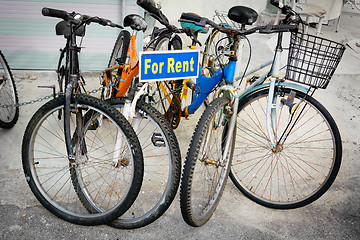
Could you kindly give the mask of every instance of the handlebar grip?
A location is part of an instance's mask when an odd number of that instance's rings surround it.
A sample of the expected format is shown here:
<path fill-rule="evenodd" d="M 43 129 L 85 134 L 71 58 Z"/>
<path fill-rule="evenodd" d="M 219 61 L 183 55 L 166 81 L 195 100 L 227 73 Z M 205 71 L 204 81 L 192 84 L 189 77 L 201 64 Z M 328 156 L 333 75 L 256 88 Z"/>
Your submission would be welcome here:
<path fill-rule="evenodd" d="M 201 22 L 204 18 L 201 17 L 190 13 L 182 13 L 181 15 L 181 19 L 189 20 L 197 22 Z"/>
<path fill-rule="evenodd" d="M 154 2 L 151 0 L 137 0 L 137 4 L 144 9 L 151 13 L 156 14 L 159 10 L 156 6 Z"/>
<path fill-rule="evenodd" d="M 267 25 L 260 29 L 259 28 L 259 33 L 263 33 L 265 34 L 279 32 L 294 32 L 298 31 L 298 26 L 296 25 Z"/>
<path fill-rule="evenodd" d="M 69 13 L 65 11 L 61 10 L 53 9 L 44 7 L 42 10 L 42 14 L 43 16 L 47 16 L 51 17 L 60 18 L 65 20 L 69 17 Z"/>
<path fill-rule="evenodd" d="M 207 18 L 199 16 L 195 14 L 191 13 L 182 13 L 181 17 L 179 21 L 181 21 L 182 18 L 184 21 L 188 21 L 192 22 L 196 25 L 200 26 L 205 27 L 206 23 L 207 24 L 211 26 L 216 29 L 220 29 L 221 27 L 217 24 Z"/>

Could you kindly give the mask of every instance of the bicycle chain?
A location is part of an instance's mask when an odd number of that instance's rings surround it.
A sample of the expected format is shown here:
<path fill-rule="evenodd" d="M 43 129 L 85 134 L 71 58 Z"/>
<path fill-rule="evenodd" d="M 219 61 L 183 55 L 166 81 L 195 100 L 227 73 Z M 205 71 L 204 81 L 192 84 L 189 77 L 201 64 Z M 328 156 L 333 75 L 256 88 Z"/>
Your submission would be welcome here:
<path fill-rule="evenodd" d="M 33 104 L 47 100 L 51 98 L 52 97 L 56 98 L 57 97 L 60 95 L 63 95 L 64 93 L 59 92 L 54 95 L 55 94 L 51 94 L 47 96 L 39 98 L 38 99 L 29 101 L 16 104 L 1 105 L 0 103 L 0 108 L 1 108 L 20 107 Z M 100 88 L 89 91 L 85 91 L 87 92 L 81 94 L 85 95 L 88 95 L 96 93 L 100 91 L 105 88 L 105 86 L 101 86 Z M 114 86 L 115 88 L 117 87 L 115 86 Z"/>
<path fill-rule="evenodd" d="M 52 97 L 56 98 L 57 97 L 60 95 L 63 95 L 64 93 L 59 92 L 54 95 L 55 94 L 51 94 L 47 96 L 39 98 L 35 100 L 31 100 L 29 101 L 16 104 L 0 105 L 0 109 L 1 108 L 20 107 L 33 104 L 47 100 L 51 98 Z M 183 87 L 178 87 L 180 88 L 175 89 L 169 93 L 159 100 L 155 102 L 152 103 L 152 105 L 155 105 L 163 101 L 169 96 L 176 92 L 181 90 L 182 88 Z M 81 94 L 88 95 L 94 94 L 106 88 L 106 86 L 105 86 L 101 86 L 100 88 L 91 90 L 92 91 L 87 91 L 84 93 Z M 111 87 L 113 87 L 117 90 L 118 90 L 117 87 L 113 84 L 108 85 Z"/>

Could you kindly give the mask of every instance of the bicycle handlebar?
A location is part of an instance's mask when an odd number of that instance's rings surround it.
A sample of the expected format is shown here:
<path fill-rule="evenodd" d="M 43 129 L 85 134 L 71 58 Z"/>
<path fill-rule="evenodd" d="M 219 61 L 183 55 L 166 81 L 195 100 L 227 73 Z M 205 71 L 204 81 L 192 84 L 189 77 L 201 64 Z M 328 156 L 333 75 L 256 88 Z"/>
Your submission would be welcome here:
<path fill-rule="evenodd" d="M 182 13 L 180 20 L 184 20 L 195 24 L 196 25 L 204 27 L 207 24 L 211 26 L 216 29 L 222 29 L 219 25 L 205 17 L 198 16 L 193 14 L 186 13 Z"/>
<path fill-rule="evenodd" d="M 171 26 L 170 25 L 169 21 L 165 15 L 164 15 L 160 9 L 156 7 L 156 5 L 153 0 L 137 0 L 137 4 L 144 9 L 150 13 L 152 17 L 153 17 L 159 21 L 159 22 L 167 27 Z"/>
<path fill-rule="evenodd" d="M 80 24 L 81 22 L 80 20 L 76 19 L 69 13 L 63 10 L 61 10 L 49 8 L 44 7 L 42 10 L 42 15 L 45 16 L 51 17 L 58 18 L 62 19 L 66 21 L 71 21 L 75 24 Z"/>
<path fill-rule="evenodd" d="M 200 26 L 205 27 L 206 24 L 210 25 L 216 29 L 223 32 L 232 31 L 237 32 L 240 34 L 244 35 L 248 35 L 257 32 L 265 34 L 281 32 L 291 32 L 299 30 L 297 25 L 272 25 L 260 26 L 256 27 L 246 30 L 239 30 L 235 29 L 225 28 L 204 17 L 198 16 L 193 14 L 183 13 L 182 13 L 180 21 L 184 21 L 193 23 L 196 25 Z"/>
<path fill-rule="evenodd" d="M 100 24 L 104 26 L 107 26 L 119 28 L 123 29 L 123 26 L 113 23 L 109 20 L 104 18 L 96 17 L 91 17 L 91 16 L 76 14 L 75 12 L 71 13 L 69 13 L 63 10 L 61 10 L 43 7 L 42 12 L 43 16 L 58 18 L 62 19 L 66 21 L 69 21 L 77 25 L 80 25 L 86 23 L 94 22 Z M 79 17 L 76 18 L 74 17 L 78 15 Z"/>

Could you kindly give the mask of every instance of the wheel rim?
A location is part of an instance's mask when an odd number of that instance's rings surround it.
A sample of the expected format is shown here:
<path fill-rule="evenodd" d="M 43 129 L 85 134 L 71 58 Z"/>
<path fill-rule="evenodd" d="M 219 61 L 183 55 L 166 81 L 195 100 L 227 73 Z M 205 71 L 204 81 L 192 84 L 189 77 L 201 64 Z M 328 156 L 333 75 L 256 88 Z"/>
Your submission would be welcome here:
<path fill-rule="evenodd" d="M 237 132 L 234 157 L 232 164 L 232 175 L 240 186 L 241 189 L 251 196 L 264 202 L 279 205 L 287 205 L 294 204 L 305 201 L 310 198 L 320 190 L 327 182 L 334 167 L 334 160 L 336 156 L 336 145 L 334 135 L 329 124 L 320 111 L 308 102 L 297 99 L 300 104 L 300 109 L 304 108 L 303 113 L 299 109 L 294 116 L 301 113 L 301 116 L 284 143 L 279 143 L 277 149 L 272 149 L 266 130 L 266 110 L 264 109 L 267 99 L 266 94 L 255 98 L 249 103 L 241 108 L 237 120 Z M 276 126 L 276 134 L 279 138 L 286 124 L 291 117 L 289 107 L 281 105 L 280 100 L 286 98 L 286 96 L 277 99 Z"/>
<path fill-rule="evenodd" d="M 132 163 L 130 163 L 129 168 L 125 169 L 114 170 L 111 160 L 113 146 L 101 146 L 110 143 L 105 140 L 111 138 L 100 138 L 100 136 L 105 136 L 115 131 L 121 131 L 118 126 L 106 124 L 105 121 L 111 121 L 109 116 L 104 113 L 100 112 L 104 117 L 103 127 L 99 127 L 95 130 L 88 129 L 85 139 L 87 140 L 87 155 L 88 159 L 79 159 L 79 152 L 77 152 L 76 164 L 70 165 L 67 156 L 63 133 L 63 121 L 57 121 L 58 112 L 62 110 L 63 106 L 59 106 L 46 113 L 38 123 L 30 138 L 29 154 L 29 164 L 34 183 L 41 194 L 51 206 L 56 208 L 60 211 L 72 216 L 83 218 L 94 218 L 105 215 L 107 211 L 112 211 L 123 203 L 124 197 L 128 194 L 133 176 Z M 127 152 L 130 150 L 129 143 L 124 142 L 125 146 L 124 153 L 130 162 L 133 162 L 132 155 Z M 75 179 L 80 180 L 78 183 L 82 189 L 76 187 L 72 173 L 77 172 Z M 81 200 L 79 194 L 85 195 L 88 203 L 84 203 L 85 199 Z M 72 129 L 74 129 L 74 121 L 72 121 Z M 101 129 L 108 132 L 100 133 Z M 88 110 L 95 110 L 89 106 Z M 89 123 L 86 127 L 90 127 L 90 120 Z"/>

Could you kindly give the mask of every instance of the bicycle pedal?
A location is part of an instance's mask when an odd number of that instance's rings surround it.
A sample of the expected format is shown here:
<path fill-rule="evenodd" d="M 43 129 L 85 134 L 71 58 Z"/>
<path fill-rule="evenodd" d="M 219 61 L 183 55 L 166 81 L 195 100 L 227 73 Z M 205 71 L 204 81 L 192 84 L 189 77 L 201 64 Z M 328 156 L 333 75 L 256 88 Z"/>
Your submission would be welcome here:
<path fill-rule="evenodd" d="M 165 141 L 162 136 L 161 133 L 153 133 L 152 138 L 151 136 L 151 140 L 154 146 L 157 147 L 164 147 L 166 146 Z"/>
<path fill-rule="evenodd" d="M 292 104 L 289 108 L 290 115 L 294 115 L 296 113 L 299 108 L 299 103 L 296 103 Z"/>

